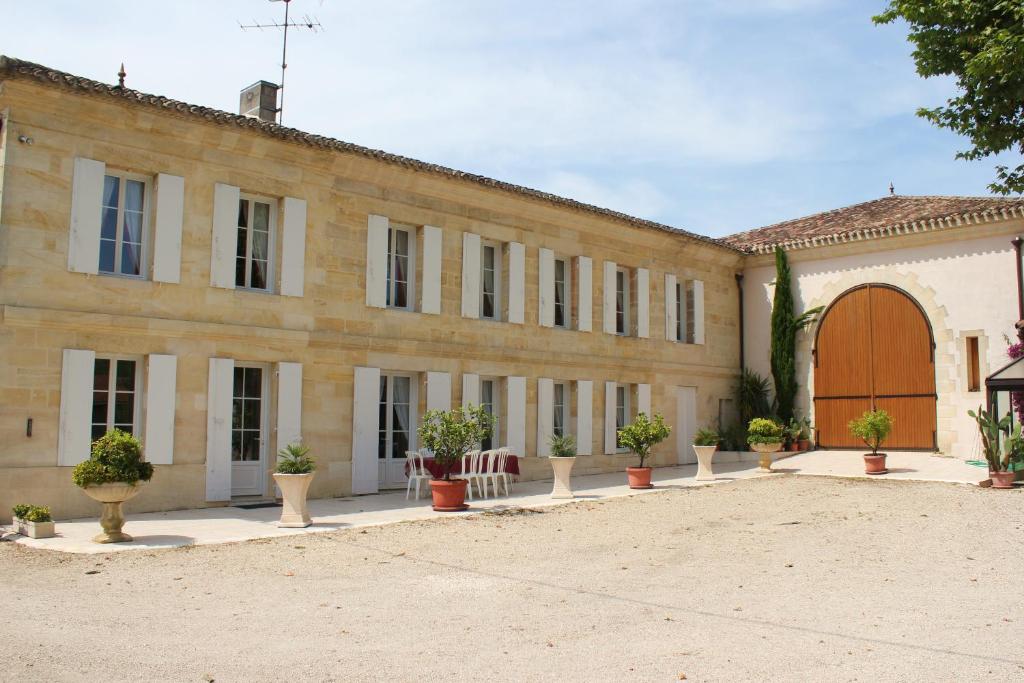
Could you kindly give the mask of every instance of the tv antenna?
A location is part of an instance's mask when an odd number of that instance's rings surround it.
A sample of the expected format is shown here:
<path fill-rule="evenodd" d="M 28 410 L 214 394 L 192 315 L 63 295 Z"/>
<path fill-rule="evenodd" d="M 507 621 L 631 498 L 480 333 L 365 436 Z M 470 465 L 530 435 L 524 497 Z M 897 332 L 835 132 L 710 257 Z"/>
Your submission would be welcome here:
<path fill-rule="evenodd" d="M 297 21 L 289 19 L 289 12 L 291 0 L 268 0 L 272 2 L 283 2 L 285 7 L 284 22 L 258 22 L 254 19 L 252 24 L 243 24 L 239 22 L 240 28 L 244 31 L 251 29 L 281 29 L 283 33 L 281 76 L 279 90 L 280 96 L 277 111 L 279 124 L 283 123 L 283 113 L 285 80 L 288 28 L 304 29 L 316 33 L 324 30 L 323 26 L 315 16 L 311 17 L 307 14 L 303 16 L 301 20 Z"/>

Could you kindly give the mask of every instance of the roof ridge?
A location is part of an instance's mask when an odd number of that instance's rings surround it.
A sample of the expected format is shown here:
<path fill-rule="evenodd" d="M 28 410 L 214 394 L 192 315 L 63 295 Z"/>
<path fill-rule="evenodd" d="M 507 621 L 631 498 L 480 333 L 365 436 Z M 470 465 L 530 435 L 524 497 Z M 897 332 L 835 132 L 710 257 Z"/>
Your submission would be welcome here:
<path fill-rule="evenodd" d="M 610 209 L 520 185 L 347 142 L 337 139 L 200 105 L 191 104 L 164 96 L 146 93 L 118 85 L 112 85 L 31 62 L 0 54 L 0 78 L 5 74 L 16 77 L 25 77 L 79 91 L 116 97 L 141 105 L 159 108 L 172 113 L 200 117 L 215 123 L 233 125 L 261 132 L 290 142 L 359 155 L 412 169 L 476 183 L 486 187 L 621 221 L 634 226 L 664 231 L 734 252 L 746 253 L 745 249 L 736 246 L 721 238 L 714 238 Z"/>

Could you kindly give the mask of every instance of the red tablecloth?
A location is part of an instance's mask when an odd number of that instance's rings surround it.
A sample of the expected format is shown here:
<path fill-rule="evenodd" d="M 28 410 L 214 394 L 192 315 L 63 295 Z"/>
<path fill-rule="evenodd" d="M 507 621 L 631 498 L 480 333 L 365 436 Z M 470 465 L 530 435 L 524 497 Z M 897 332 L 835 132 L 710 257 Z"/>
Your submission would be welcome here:
<path fill-rule="evenodd" d="M 425 466 L 432 476 L 439 479 L 444 478 L 444 473 L 441 466 L 432 458 L 424 458 Z M 514 455 L 509 455 L 506 460 L 505 465 L 505 473 L 518 476 L 520 473 L 518 462 L 518 457 Z M 461 462 L 456 462 L 452 468 L 452 474 L 456 474 L 461 472 Z M 409 462 L 406 462 L 405 469 L 406 477 L 409 473 Z M 485 462 L 485 471 L 489 463 Z"/>

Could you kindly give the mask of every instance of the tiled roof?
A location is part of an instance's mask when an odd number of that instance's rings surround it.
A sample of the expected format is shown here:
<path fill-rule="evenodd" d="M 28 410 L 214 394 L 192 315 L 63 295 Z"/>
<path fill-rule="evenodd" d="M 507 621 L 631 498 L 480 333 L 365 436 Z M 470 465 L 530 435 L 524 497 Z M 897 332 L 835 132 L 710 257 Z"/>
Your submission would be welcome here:
<path fill-rule="evenodd" d="M 768 252 L 779 246 L 788 251 L 910 233 L 923 232 L 1024 217 L 1024 198 L 889 195 L 883 198 L 772 225 L 728 236 L 723 239 L 735 247 L 754 253 Z"/>
<path fill-rule="evenodd" d="M 38 64 L 0 55 L 0 78 L 22 78 L 82 93 L 120 99 L 134 104 L 162 110 L 176 115 L 200 118 L 218 124 L 247 129 L 306 146 L 358 155 L 418 171 L 444 176 L 527 197 L 536 200 L 616 220 L 633 226 L 665 231 L 730 251 L 741 251 L 723 240 L 700 235 L 662 224 L 533 189 L 361 146 L 240 115 L 103 83 L 46 67 Z"/>

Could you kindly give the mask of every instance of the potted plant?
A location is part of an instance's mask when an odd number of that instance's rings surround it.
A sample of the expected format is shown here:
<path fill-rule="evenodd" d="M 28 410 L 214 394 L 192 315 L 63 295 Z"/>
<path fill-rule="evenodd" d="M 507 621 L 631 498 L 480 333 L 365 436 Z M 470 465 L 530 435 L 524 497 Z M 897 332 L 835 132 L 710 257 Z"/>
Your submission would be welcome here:
<path fill-rule="evenodd" d="M 799 441 L 802 428 L 799 420 L 794 416 L 785 428 L 786 446 L 786 450 L 790 452 L 796 452 L 800 450 L 799 445 Z"/>
<path fill-rule="evenodd" d="M 698 430 L 694 438 L 693 448 L 697 456 L 698 462 L 698 469 L 695 477 L 696 481 L 705 481 L 714 480 L 712 461 L 721 439 L 717 431 L 711 428 L 703 428 Z"/>
<path fill-rule="evenodd" d="M 315 473 L 316 465 L 314 459 L 309 454 L 310 448 L 299 443 L 292 443 L 278 451 L 278 459 L 272 475 L 282 494 L 282 514 L 276 526 L 284 528 L 307 528 L 312 522 L 308 511 L 307 502 L 308 491 Z"/>
<path fill-rule="evenodd" d="M 13 526 L 16 533 L 35 539 L 50 538 L 55 535 L 54 523 L 48 507 L 25 504 L 18 504 L 13 507 Z"/>
<path fill-rule="evenodd" d="M 435 462 L 439 465 L 443 473 L 442 479 L 433 478 L 430 482 L 434 511 L 460 511 L 469 508 L 465 503 L 467 479 L 451 479 L 452 470 L 465 453 L 490 435 L 493 429 L 494 419 L 481 405 L 475 406 L 471 405 L 446 411 L 440 410 L 427 411 L 417 431 L 422 445 L 433 453 Z"/>
<path fill-rule="evenodd" d="M 142 483 L 150 480 L 153 473 L 153 465 L 143 460 L 140 443 L 133 435 L 114 428 L 93 442 L 89 459 L 75 466 L 72 473 L 73 482 L 89 496 L 104 504 L 100 522 L 104 532 L 91 539 L 97 543 L 116 543 L 133 541 L 132 537 L 121 531 L 125 522 L 121 505 L 139 492 Z"/>
<path fill-rule="evenodd" d="M 805 417 L 800 420 L 800 430 L 798 438 L 798 449 L 801 451 L 807 451 L 811 450 L 811 435 L 813 432 L 813 427 L 808 417 Z"/>
<path fill-rule="evenodd" d="M 977 422 L 984 452 L 988 463 L 990 480 L 993 488 L 1006 489 L 1014 488 L 1015 472 L 1010 469 L 1011 462 L 1019 461 L 1024 450 L 1024 439 L 1021 434 L 1021 425 L 1017 424 L 1011 433 L 1012 416 L 1009 412 L 1001 419 L 997 421 L 990 413 L 979 406 L 978 411 L 968 411 L 969 415 Z"/>
<path fill-rule="evenodd" d="M 759 463 L 761 471 L 770 472 L 772 463 L 771 454 L 780 450 L 783 444 L 784 427 L 773 420 L 766 418 L 754 418 L 749 422 L 747 442 L 753 450 L 760 454 Z"/>
<path fill-rule="evenodd" d="M 871 449 L 871 454 L 864 454 L 865 473 L 871 475 L 887 474 L 886 461 L 886 454 L 877 452 L 882 442 L 891 433 L 893 421 L 890 415 L 884 410 L 864 411 L 860 418 L 850 421 L 849 429 L 852 434 L 866 443 Z"/>
<path fill-rule="evenodd" d="M 639 457 L 639 467 L 627 467 L 627 476 L 630 489 L 647 489 L 652 488 L 651 479 L 651 468 L 644 465 L 645 460 L 653 446 L 661 442 L 669 436 L 671 429 L 664 424 L 663 417 L 659 414 L 655 414 L 653 420 L 649 419 L 645 413 L 641 412 L 637 416 L 634 421 L 618 431 L 619 442 L 633 453 Z"/>
<path fill-rule="evenodd" d="M 570 499 L 574 497 L 571 486 L 571 473 L 576 457 L 576 447 L 575 438 L 571 435 L 552 435 L 549 440 L 550 448 L 550 455 L 549 459 L 553 470 L 554 480 L 551 498 L 556 499 Z"/>

